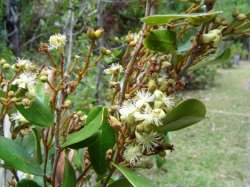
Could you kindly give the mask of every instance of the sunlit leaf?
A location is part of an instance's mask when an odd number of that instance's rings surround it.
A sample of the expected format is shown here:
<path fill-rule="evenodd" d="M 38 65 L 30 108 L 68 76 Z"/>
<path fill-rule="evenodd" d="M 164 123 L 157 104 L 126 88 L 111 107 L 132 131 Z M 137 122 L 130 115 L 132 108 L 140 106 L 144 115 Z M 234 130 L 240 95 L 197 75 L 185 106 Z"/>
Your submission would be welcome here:
<path fill-rule="evenodd" d="M 165 52 L 169 51 L 173 52 L 177 49 L 176 38 L 176 33 L 167 29 L 157 29 L 159 30 L 154 30 L 147 34 L 147 35 L 143 42 L 143 45 L 147 48 L 151 50 L 161 52 Z"/>
<path fill-rule="evenodd" d="M 62 187 L 76 187 L 76 183 L 77 184 L 75 171 L 69 160 L 66 158 L 65 157 L 65 162 L 64 171 L 63 180 Z"/>
<path fill-rule="evenodd" d="M 190 19 L 194 22 L 207 22 L 213 19 L 217 14 L 221 13 L 223 12 L 219 11 L 217 12 L 200 13 L 186 14 L 177 14 L 159 15 L 154 15 L 142 18 L 141 21 L 142 21 L 147 24 L 151 26 L 152 26 L 169 23 L 171 21 L 177 19 L 184 19 L 188 18 L 190 21 Z"/>
<path fill-rule="evenodd" d="M 42 170 L 35 160 L 27 153 L 26 153 L 21 145 L 7 138 L 0 136 L 0 159 L 4 160 L 7 164 L 16 169 L 30 174 L 42 176 L 43 175 L 43 171 Z"/>
<path fill-rule="evenodd" d="M 231 51 L 229 47 L 228 49 L 225 50 L 222 54 L 211 60 L 206 61 L 202 62 L 198 62 L 198 63 L 192 66 L 187 70 L 189 71 L 193 71 L 209 65 L 212 65 L 222 63 L 229 59 L 231 55 Z"/>
<path fill-rule="evenodd" d="M 169 113 L 167 115 L 162 121 L 163 125 L 157 128 L 160 132 L 164 132 L 164 133 L 172 131 L 181 130 L 179 129 L 185 128 L 201 121 L 205 118 L 206 112 L 206 108 L 204 104 L 200 101 L 196 99 L 189 99 L 185 101 L 184 101 L 177 106 Z"/>
<path fill-rule="evenodd" d="M 123 166 L 118 165 L 114 164 L 113 164 L 126 178 L 134 187 L 155 187 L 158 185 L 153 184 L 152 181 L 151 181 L 147 178 L 133 170 L 130 169 Z"/>

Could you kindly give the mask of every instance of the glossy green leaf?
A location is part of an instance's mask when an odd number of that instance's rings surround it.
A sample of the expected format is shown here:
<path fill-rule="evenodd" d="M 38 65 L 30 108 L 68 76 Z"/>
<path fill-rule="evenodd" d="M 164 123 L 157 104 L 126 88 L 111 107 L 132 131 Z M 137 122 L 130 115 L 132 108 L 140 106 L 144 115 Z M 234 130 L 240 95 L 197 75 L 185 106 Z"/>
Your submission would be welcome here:
<path fill-rule="evenodd" d="M 70 162 L 67 158 L 65 158 L 65 162 L 64 171 L 63 180 L 62 187 L 76 187 L 77 183 L 76 176 L 74 169 Z"/>
<path fill-rule="evenodd" d="M 42 170 L 35 160 L 27 153 L 26 153 L 21 145 L 7 138 L 0 136 L 0 159 L 4 160 L 7 164 L 16 169 L 30 174 L 42 176 L 43 175 L 43 171 Z"/>
<path fill-rule="evenodd" d="M 41 137 L 37 129 L 35 128 L 33 128 L 32 131 L 34 138 L 35 142 L 35 146 L 34 157 L 39 165 L 40 164 L 42 163 L 42 156 L 41 145 L 40 143 Z"/>
<path fill-rule="evenodd" d="M 35 182 L 35 181 L 28 179 L 23 179 L 17 183 L 16 187 L 42 187 Z"/>
<path fill-rule="evenodd" d="M 53 123 L 53 113 L 50 108 L 48 104 L 47 106 L 44 102 L 43 104 L 39 99 L 35 99 L 37 100 L 33 101 L 31 107 L 27 108 L 26 108 L 22 105 L 16 105 L 17 110 L 31 123 L 42 127 L 50 127 Z"/>
<path fill-rule="evenodd" d="M 159 30 L 154 30 L 147 34 L 147 35 L 143 42 L 143 45 L 147 48 L 154 51 L 161 52 L 172 51 L 173 53 L 177 49 L 176 38 L 176 33 L 167 29 L 157 29 Z"/>
<path fill-rule="evenodd" d="M 109 185 L 107 186 L 110 187 L 133 187 L 129 181 L 125 178 L 121 178 L 121 179 L 115 181 Z"/>
<path fill-rule="evenodd" d="M 101 127 L 100 128 L 100 132 L 99 132 L 97 140 L 92 144 L 89 146 L 88 147 L 89 154 L 92 167 L 93 167 L 97 174 L 102 175 L 104 175 L 107 171 L 109 167 L 109 163 L 106 159 L 106 153 L 108 149 L 112 149 L 115 143 L 115 132 L 113 128 L 110 125 L 108 121 L 108 116 L 107 110 L 104 114 L 103 122 Z"/>
<path fill-rule="evenodd" d="M 166 133 L 167 132 L 179 130 L 183 128 L 185 128 L 201 121 L 205 118 L 206 112 L 206 108 L 204 104 L 200 101 L 196 99 L 189 99 L 181 103 L 169 113 L 167 115 L 162 121 L 163 125 L 157 128 L 160 132 Z"/>
<path fill-rule="evenodd" d="M 26 108 L 22 105 L 16 105 L 17 110 L 31 123 L 38 126 L 45 127 L 50 127 L 53 123 L 54 118 L 54 114 L 50 107 L 49 100 L 49 95 L 47 95 L 44 91 L 44 84 L 40 82 L 36 85 L 36 89 L 37 97 L 32 103 L 31 107 L 27 108 Z"/>
<path fill-rule="evenodd" d="M 80 149 L 88 146 L 94 143 L 97 139 L 100 132 L 99 131 L 97 132 L 88 138 L 84 140 L 74 144 L 67 146 L 68 148 L 73 149 Z"/>
<path fill-rule="evenodd" d="M 63 147 L 67 147 L 74 144 L 81 142 L 89 138 L 93 135 L 97 133 L 102 125 L 104 117 L 104 114 L 107 113 L 107 108 L 99 106 L 98 106 L 93 109 L 92 109 L 88 115 L 85 127 L 83 128 L 79 131 L 68 136 L 67 140 L 65 142 L 62 146 Z"/>
<path fill-rule="evenodd" d="M 113 164 L 126 178 L 134 187 L 154 187 L 158 186 L 154 184 L 149 179 L 140 174 L 135 171 L 125 167 L 114 164 Z"/>
<path fill-rule="evenodd" d="M 169 23 L 171 21 L 177 19 L 186 19 L 186 18 L 190 19 L 194 22 L 196 21 L 203 22 L 207 22 L 213 19 L 217 14 L 221 13 L 223 12 L 220 11 L 216 12 L 201 13 L 187 14 L 177 14 L 159 15 L 154 15 L 142 18 L 141 21 L 142 21 L 147 24 L 151 26 L 152 26 Z"/>
<path fill-rule="evenodd" d="M 229 59 L 231 55 L 231 51 L 229 47 L 228 49 L 225 50 L 222 54 L 211 60 L 206 61 L 202 62 L 198 62 L 198 63 L 192 66 L 187 70 L 189 71 L 193 71 L 209 65 L 212 65 L 222 63 Z"/>
<path fill-rule="evenodd" d="M 157 168 L 161 168 L 164 163 L 166 162 L 165 158 L 158 155 L 155 155 L 156 162 Z"/>

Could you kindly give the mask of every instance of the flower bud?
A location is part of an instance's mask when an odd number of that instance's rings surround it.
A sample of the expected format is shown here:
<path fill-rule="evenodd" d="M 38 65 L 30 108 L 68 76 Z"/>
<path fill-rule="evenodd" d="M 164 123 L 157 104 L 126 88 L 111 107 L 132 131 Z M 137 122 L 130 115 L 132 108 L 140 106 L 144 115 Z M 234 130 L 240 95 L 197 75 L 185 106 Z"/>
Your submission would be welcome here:
<path fill-rule="evenodd" d="M 135 41 L 131 41 L 129 44 L 130 47 L 135 47 L 136 46 L 136 42 Z"/>
<path fill-rule="evenodd" d="M 148 125 L 145 125 L 143 129 L 143 130 L 145 133 L 149 133 L 153 130 L 152 126 Z"/>
<path fill-rule="evenodd" d="M 166 81 L 164 81 L 160 87 L 159 90 L 163 92 L 166 92 L 168 90 L 169 86 L 168 82 Z"/>
<path fill-rule="evenodd" d="M 163 78 L 158 78 L 158 80 L 157 80 L 160 85 L 164 83 L 163 82 L 166 80 Z"/>
<path fill-rule="evenodd" d="M 92 40 L 96 39 L 95 31 L 91 28 L 88 28 L 87 32 L 87 36 Z"/>
<path fill-rule="evenodd" d="M 13 91 L 9 91 L 8 94 L 9 97 L 14 97 L 15 96 L 15 92 Z"/>
<path fill-rule="evenodd" d="M 216 47 L 220 44 L 222 37 L 221 30 L 215 29 L 210 31 L 206 34 L 203 34 L 201 38 L 201 39 L 204 44 L 208 44 L 212 43 L 214 47 Z"/>
<path fill-rule="evenodd" d="M 65 106 L 68 107 L 72 106 L 72 101 L 70 100 L 66 100 L 64 103 Z"/>
<path fill-rule="evenodd" d="M 76 114 L 79 116 L 82 116 L 83 112 L 82 111 L 78 111 Z"/>
<path fill-rule="evenodd" d="M 153 93 L 156 89 L 156 82 L 155 81 L 151 79 L 148 83 L 148 88 L 149 92 Z"/>
<path fill-rule="evenodd" d="M 162 64 L 163 68 L 167 68 L 171 66 L 171 63 L 168 61 L 163 61 Z"/>
<path fill-rule="evenodd" d="M 239 14 L 236 18 L 236 20 L 241 21 L 245 20 L 246 19 L 246 15 L 242 14 Z"/>
<path fill-rule="evenodd" d="M 0 61 L 0 65 L 6 64 L 8 62 L 4 59 L 1 59 Z"/>
<path fill-rule="evenodd" d="M 164 102 L 160 101 L 155 101 L 154 104 L 154 109 L 160 109 L 164 107 Z"/>
<path fill-rule="evenodd" d="M 3 63 L 3 68 L 4 70 L 8 70 L 10 67 L 11 66 L 7 63 L 5 63 L 4 65 Z"/>
<path fill-rule="evenodd" d="M 159 156 L 164 157 L 166 156 L 166 152 L 164 151 L 160 151 L 159 154 Z"/>
<path fill-rule="evenodd" d="M 43 81 L 43 83 L 48 81 L 48 77 L 44 75 L 39 78 L 42 83 Z"/>
<path fill-rule="evenodd" d="M 136 130 L 138 133 L 142 133 L 144 130 L 144 125 L 143 124 L 139 124 L 136 126 Z"/>
<path fill-rule="evenodd" d="M 94 32 L 95 36 L 96 39 L 100 39 L 104 34 L 104 29 L 102 28 L 100 28 Z"/>
<path fill-rule="evenodd" d="M 109 120 L 110 124 L 114 129 L 119 130 L 120 130 L 120 129 L 122 126 L 121 122 L 116 118 L 113 116 L 109 116 Z"/>
<path fill-rule="evenodd" d="M 31 105 L 31 100 L 28 98 L 23 98 L 22 100 L 22 104 L 26 107 L 30 107 Z"/>
<path fill-rule="evenodd" d="M 161 98 L 162 100 L 163 95 L 164 95 L 162 91 L 158 90 L 155 90 L 154 94 L 156 99 L 160 100 Z"/>
<path fill-rule="evenodd" d="M 241 13 L 239 11 L 236 7 L 232 12 L 232 17 L 235 18 Z"/>

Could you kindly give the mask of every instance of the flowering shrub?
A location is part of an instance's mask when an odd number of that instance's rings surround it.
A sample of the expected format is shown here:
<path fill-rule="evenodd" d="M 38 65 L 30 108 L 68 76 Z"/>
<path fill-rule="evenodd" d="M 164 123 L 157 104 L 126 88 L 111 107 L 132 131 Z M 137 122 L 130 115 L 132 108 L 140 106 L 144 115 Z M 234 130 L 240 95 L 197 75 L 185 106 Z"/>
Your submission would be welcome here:
<path fill-rule="evenodd" d="M 19 59 L 12 67 L 5 59 L 1 60 L 0 92 L 1 100 L 1 109 L 0 118 L 1 122 L 0 151 L 0 158 L 5 162 L 0 166 L 9 169 L 14 178 L 8 182 L 12 185 L 42 186 L 86 186 L 90 183 L 96 186 L 156 186 L 153 182 L 135 171 L 136 167 L 147 169 L 151 167 L 146 158 L 152 156 L 165 157 L 167 149 L 173 151 L 173 145 L 169 142 L 168 133 L 185 128 L 205 119 L 206 109 L 203 103 L 195 98 L 183 101 L 179 93 L 183 90 L 185 85 L 182 77 L 186 73 L 211 64 L 220 63 L 228 59 L 230 55 L 229 48 L 218 57 L 208 58 L 217 48 L 223 39 L 229 39 L 233 37 L 240 37 L 248 32 L 250 15 L 235 14 L 232 23 L 226 23 L 219 18 L 220 12 L 211 11 L 216 0 L 206 0 L 202 2 L 195 0 L 185 0 L 194 4 L 183 14 L 159 15 L 150 15 L 151 9 L 157 1 L 146 0 L 145 16 L 142 20 L 143 24 L 141 31 L 137 34 L 128 33 L 124 41 L 127 47 L 126 51 L 119 61 L 103 71 L 110 77 L 108 92 L 107 106 L 96 106 L 86 115 L 81 111 L 75 111 L 74 106 L 75 101 L 68 98 L 82 99 L 74 95 L 81 81 L 87 76 L 89 68 L 95 68 L 102 58 L 111 55 L 112 51 L 103 47 L 100 48 L 100 56 L 93 56 L 96 42 L 105 34 L 102 28 L 96 30 L 89 28 L 87 32 L 90 42 L 90 46 L 81 67 L 76 66 L 80 56 L 76 56 L 67 69 L 64 63 L 64 49 L 67 42 L 66 35 L 56 34 L 50 37 L 48 44 L 42 43 L 39 51 L 48 57 L 49 63 L 37 66 L 29 60 Z M 188 30 L 199 29 L 196 35 L 191 38 L 192 42 L 188 48 L 180 50 L 178 42 Z M 34 148 L 29 153 L 24 147 L 23 142 L 27 141 L 32 143 L 33 138 Z M 124 176 L 114 181 L 111 177 L 119 172 Z M 203 5 L 207 9 L 202 13 L 198 12 Z M 11 136 L 7 138 L 6 132 L 10 132 Z"/>

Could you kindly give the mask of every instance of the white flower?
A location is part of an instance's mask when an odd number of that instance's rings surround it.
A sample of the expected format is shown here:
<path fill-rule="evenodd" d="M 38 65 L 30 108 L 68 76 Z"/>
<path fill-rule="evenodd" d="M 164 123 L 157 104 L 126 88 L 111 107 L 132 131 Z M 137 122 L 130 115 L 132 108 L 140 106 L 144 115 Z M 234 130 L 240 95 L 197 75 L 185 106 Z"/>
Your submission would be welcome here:
<path fill-rule="evenodd" d="M 109 74 L 114 74 L 112 75 L 117 74 L 118 74 L 123 71 L 123 67 L 120 65 L 118 64 L 120 63 L 113 63 L 110 67 L 104 70 L 104 73 Z"/>
<path fill-rule="evenodd" d="M 123 154 L 124 159 L 132 165 L 134 165 L 139 162 L 139 160 L 142 155 L 141 147 L 137 145 L 130 145 L 126 146 L 126 148 Z"/>
<path fill-rule="evenodd" d="M 16 113 L 12 113 L 10 119 L 10 121 L 15 121 L 15 124 L 18 125 L 21 123 L 24 124 L 24 123 L 28 123 L 28 121 L 23 117 L 21 113 L 17 112 Z"/>
<path fill-rule="evenodd" d="M 148 103 L 149 103 L 154 101 L 155 97 L 154 95 L 149 92 L 143 91 L 145 90 L 139 90 L 141 91 L 137 91 L 136 96 L 136 106 L 137 108 L 141 108 L 141 107 L 146 105 L 147 107 Z"/>
<path fill-rule="evenodd" d="M 166 116 L 165 112 L 161 109 L 153 109 L 148 106 L 149 107 L 146 107 L 143 113 L 139 112 L 135 112 L 134 117 L 135 115 L 135 121 L 142 121 L 142 123 L 147 124 L 153 124 L 157 126 L 163 125 L 162 124 L 161 119 L 165 117 Z"/>
<path fill-rule="evenodd" d="M 57 49 L 61 49 L 60 50 L 64 48 L 66 44 L 66 36 L 61 34 L 56 34 L 51 36 L 50 35 L 49 42 L 49 50 Z"/>
<path fill-rule="evenodd" d="M 25 72 L 21 74 L 20 73 L 19 77 L 12 82 L 13 85 L 17 85 L 19 88 L 28 89 L 28 91 L 33 93 L 35 90 L 35 86 L 37 79 L 36 74 L 29 72 Z"/>
<path fill-rule="evenodd" d="M 148 153 L 150 153 L 154 151 L 155 147 L 157 147 L 161 142 L 162 144 L 163 140 L 161 136 L 156 132 L 151 131 L 149 134 L 145 133 L 140 134 L 137 132 L 135 132 L 136 138 L 136 142 L 137 140 L 138 144 L 142 146 L 142 150 L 143 152 L 146 151 Z"/>
<path fill-rule="evenodd" d="M 13 69 L 17 68 L 23 70 L 29 70 L 27 71 L 32 70 L 32 67 L 34 67 L 34 63 L 33 65 L 30 60 L 26 59 L 22 59 L 18 58 L 17 61 L 17 63 L 13 65 L 12 66 Z"/>
<path fill-rule="evenodd" d="M 164 95 L 162 99 L 162 100 L 165 104 L 167 107 L 172 109 L 175 105 L 174 99 L 175 98 Z"/>
<path fill-rule="evenodd" d="M 120 109 L 119 108 L 119 112 L 121 115 L 121 119 L 125 121 L 126 122 L 128 122 L 131 117 L 132 119 L 134 112 L 138 111 L 137 110 L 137 107 L 135 105 L 135 101 L 133 100 L 125 100 L 122 105 Z"/>

